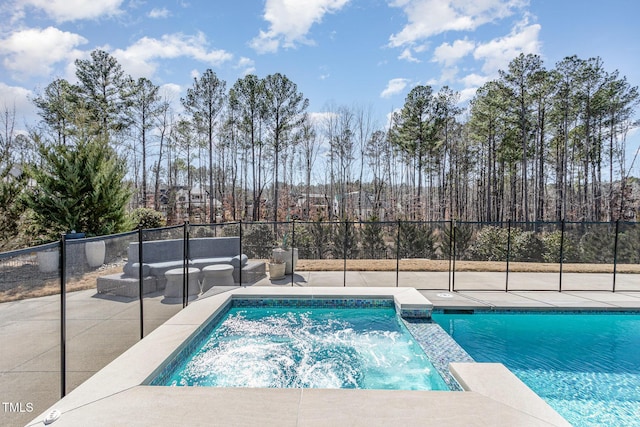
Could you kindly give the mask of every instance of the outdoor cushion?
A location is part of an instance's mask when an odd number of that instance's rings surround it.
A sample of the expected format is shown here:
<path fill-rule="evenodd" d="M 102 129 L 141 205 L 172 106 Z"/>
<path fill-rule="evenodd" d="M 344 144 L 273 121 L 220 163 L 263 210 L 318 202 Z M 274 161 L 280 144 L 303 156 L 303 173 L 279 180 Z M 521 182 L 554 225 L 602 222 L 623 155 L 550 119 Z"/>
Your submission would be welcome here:
<path fill-rule="evenodd" d="M 169 239 L 171 240 L 146 241 L 143 245 L 143 261 L 148 264 L 153 263 L 169 261 L 183 258 L 183 240 Z M 132 242 L 129 246 L 128 256 L 130 261 L 134 262 L 138 262 L 138 242 Z"/>
<path fill-rule="evenodd" d="M 189 265 L 201 269 L 207 265 L 222 264 L 230 264 L 233 256 L 239 253 L 240 247 L 240 237 L 211 237 L 209 238 L 199 238 L 191 239 L 189 243 Z M 145 277 L 151 275 L 162 279 L 165 272 L 170 269 L 182 267 L 184 241 L 180 239 L 167 239 L 169 240 L 146 241 L 143 245 L 143 273 Z M 131 242 L 128 249 L 129 260 L 122 270 L 130 277 L 138 277 L 138 242 Z M 235 268 L 239 268 L 247 263 L 248 259 L 244 254 L 233 264 Z"/>
<path fill-rule="evenodd" d="M 215 257 L 211 258 L 199 258 L 190 260 L 192 265 L 201 269 L 207 265 L 220 264 L 229 264 L 232 258 L 230 257 Z"/>
<path fill-rule="evenodd" d="M 149 273 L 154 276 L 159 276 L 157 277 L 163 276 L 165 272 L 171 269 L 183 267 L 183 260 L 178 260 L 176 261 L 172 261 L 152 263 L 148 264 L 150 270 Z"/>
<path fill-rule="evenodd" d="M 139 278 L 139 263 L 135 262 L 137 263 L 127 264 L 123 267 L 123 272 L 128 276 Z M 150 273 L 150 269 L 148 264 L 143 264 L 143 277 L 147 277 Z"/>
<path fill-rule="evenodd" d="M 238 237 L 217 237 L 215 238 L 198 238 L 190 240 L 189 245 L 189 254 L 192 259 L 210 257 L 210 258 L 223 257 L 231 257 L 240 252 L 240 241 Z"/>
<path fill-rule="evenodd" d="M 248 260 L 248 256 L 244 254 L 240 255 L 237 255 L 232 258 L 231 257 L 230 263 L 233 267 L 238 268 L 247 264 Z"/>

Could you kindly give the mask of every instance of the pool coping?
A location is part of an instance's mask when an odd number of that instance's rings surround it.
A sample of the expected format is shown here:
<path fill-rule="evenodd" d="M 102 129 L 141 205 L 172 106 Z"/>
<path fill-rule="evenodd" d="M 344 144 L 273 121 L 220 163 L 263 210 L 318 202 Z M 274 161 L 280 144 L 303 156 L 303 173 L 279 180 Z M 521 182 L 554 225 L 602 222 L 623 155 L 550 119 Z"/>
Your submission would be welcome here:
<path fill-rule="evenodd" d="M 193 392 L 176 391 L 172 388 L 142 385 L 149 379 L 161 371 L 164 362 L 177 354 L 185 341 L 199 332 L 208 319 L 215 316 L 233 297 L 252 298 L 393 298 L 397 308 L 410 310 L 423 309 L 432 305 L 425 297 L 413 288 L 390 288 L 370 287 L 337 289 L 333 287 L 293 288 L 257 287 L 239 289 L 198 299 L 170 319 L 32 421 L 29 425 L 42 425 L 42 419 L 54 409 L 63 414 L 53 425 L 72 425 L 80 419 L 95 425 L 97 420 L 108 421 L 110 406 L 124 395 L 157 396 L 159 400 L 186 395 L 215 395 L 221 405 L 228 399 L 236 398 L 239 389 L 224 390 L 215 388 Z M 450 425 L 470 425 L 468 421 L 479 420 L 477 411 L 484 411 L 490 400 L 503 417 L 493 414 L 496 425 L 512 425 L 514 420 L 520 420 L 522 425 L 569 425 L 562 417 L 502 365 L 473 363 L 471 368 L 464 364 L 451 364 L 451 372 L 466 392 L 428 392 L 369 390 L 337 390 L 297 389 L 293 392 L 281 392 L 263 388 L 261 392 L 247 391 L 247 395 L 264 394 L 263 399 L 278 399 L 285 395 L 298 399 L 296 421 L 297 426 L 309 424 L 304 417 L 302 401 L 313 407 L 322 406 L 329 396 L 351 396 L 357 400 L 352 393 L 365 392 L 360 396 L 375 396 L 356 408 L 343 401 L 345 409 L 364 416 L 381 410 L 370 405 L 380 405 L 380 399 L 392 401 L 401 397 L 408 402 L 414 399 L 443 399 L 438 394 L 447 393 L 447 402 L 454 406 L 458 400 L 460 407 L 450 414 L 442 412 L 439 416 Z M 401 405 L 389 405 L 385 410 L 397 419 L 402 418 Z M 196 411 L 192 416 L 182 413 L 182 421 L 191 424 L 198 422 L 200 413 Z M 168 405 L 156 409 L 169 418 L 176 416 Z M 137 424 L 146 425 L 143 417 L 137 420 Z M 185 408 L 196 402 L 184 401 Z M 140 401 L 140 407 L 151 404 Z M 334 413 L 343 417 L 349 415 Z"/>

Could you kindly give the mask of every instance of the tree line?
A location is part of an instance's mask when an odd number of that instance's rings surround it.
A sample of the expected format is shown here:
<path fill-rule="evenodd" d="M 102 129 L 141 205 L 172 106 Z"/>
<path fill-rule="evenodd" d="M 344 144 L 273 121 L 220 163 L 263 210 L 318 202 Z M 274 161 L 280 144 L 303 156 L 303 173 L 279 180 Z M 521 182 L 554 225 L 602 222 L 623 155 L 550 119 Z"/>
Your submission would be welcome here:
<path fill-rule="evenodd" d="M 229 86 L 209 69 L 196 78 L 180 100 L 181 113 L 159 86 L 145 78 L 133 79 L 109 53 L 96 49 L 88 60 L 75 60 L 77 84 L 57 78 L 32 100 L 42 120 L 25 135 L 15 133 L 15 114 L 5 108 L 0 144 L 2 231 L 4 239 L 22 227 L 44 235 L 74 226 L 94 233 L 126 229 L 124 207 L 115 207 L 115 215 L 79 200 L 127 200 L 128 207 L 164 210 L 169 223 L 229 220 L 337 219 L 440 220 L 452 218 L 469 221 L 609 221 L 636 218 L 638 179 L 630 176 L 636 158 L 626 158 L 626 136 L 637 123 L 638 89 L 616 71 L 608 72 L 600 58 L 567 57 L 548 70 L 539 56 L 520 54 L 494 79 L 481 86 L 466 108 L 460 105 L 460 94 L 445 86 L 436 92 L 428 84 L 413 87 L 388 123 L 376 123 L 370 107 L 327 104 L 322 114 L 312 116 L 308 111 L 309 101 L 292 81 L 280 72 L 260 78 L 250 73 Z M 72 224 L 64 218 L 71 206 L 103 213 L 110 225 L 83 220 L 81 212 L 74 211 Z M 104 167 L 81 168 L 82 159 L 104 158 Z M 49 218 L 54 199 L 69 201 L 59 207 L 60 217 Z M 93 182 L 87 189 L 67 184 L 83 180 Z"/>

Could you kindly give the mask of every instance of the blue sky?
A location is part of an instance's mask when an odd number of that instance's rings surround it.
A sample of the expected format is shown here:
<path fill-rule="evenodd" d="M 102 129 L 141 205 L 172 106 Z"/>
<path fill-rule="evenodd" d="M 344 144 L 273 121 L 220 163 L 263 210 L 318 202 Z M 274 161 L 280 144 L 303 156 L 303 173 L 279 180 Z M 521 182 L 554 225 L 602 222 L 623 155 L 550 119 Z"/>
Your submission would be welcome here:
<path fill-rule="evenodd" d="M 98 48 L 106 50 L 116 57 L 129 75 L 148 77 L 178 101 L 198 74 L 210 67 L 230 86 L 246 73 L 254 73 L 261 77 L 277 71 L 287 75 L 310 100 L 310 112 L 320 113 L 330 103 L 371 107 L 381 127 L 390 111 L 401 106 L 408 91 L 417 84 L 431 84 L 437 91 L 443 84 L 461 92 L 463 102 L 471 98 L 479 85 L 496 76 L 519 52 L 540 54 L 549 68 L 566 56 L 575 54 L 582 58 L 601 56 L 608 71 L 617 69 L 634 85 L 640 85 L 640 30 L 636 22 L 640 12 L 638 0 L 610 0 L 606 2 L 591 0 L 265 0 L 208 1 L 200 0 L 4 0 L 0 6 L 0 106 L 16 107 L 19 127 L 35 121 L 34 111 L 28 100 L 58 76 L 74 81 L 74 59 L 88 57 L 91 51 Z M 636 132 L 630 139 L 633 146 L 640 145 Z"/>

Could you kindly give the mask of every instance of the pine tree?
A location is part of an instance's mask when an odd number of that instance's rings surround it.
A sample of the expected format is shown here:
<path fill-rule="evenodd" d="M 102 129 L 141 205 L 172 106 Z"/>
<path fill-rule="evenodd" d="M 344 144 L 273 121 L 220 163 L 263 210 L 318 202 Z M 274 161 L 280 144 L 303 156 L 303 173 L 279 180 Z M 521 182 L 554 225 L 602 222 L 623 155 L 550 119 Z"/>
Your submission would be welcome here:
<path fill-rule="evenodd" d="M 44 89 L 44 93 L 34 98 L 33 101 L 43 122 L 50 128 L 56 143 L 66 145 L 67 139 L 73 132 L 74 119 L 78 105 L 78 99 L 79 89 L 63 79 L 57 79 L 52 82 Z"/>
<path fill-rule="evenodd" d="M 269 140 L 274 152 L 273 218 L 274 222 L 278 220 L 279 188 L 278 180 L 279 176 L 279 166 L 280 154 L 286 150 L 287 146 L 291 143 L 290 138 L 292 131 L 298 128 L 302 121 L 310 100 L 304 97 L 303 93 L 298 91 L 297 85 L 280 73 L 267 76 L 264 80 L 264 85 L 266 92 L 266 109 L 269 119 L 271 136 Z"/>
<path fill-rule="evenodd" d="M 214 135 L 218 117 L 223 107 L 226 100 L 226 82 L 219 79 L 217 75 L 211 69 L 207 69 L 200 78 L 194 78 L 193 87 L 187 90 L 187 96 L 180 101 L 191 116 L 194 124 L 199 134 L 207 141 L 208 153 L 209 193 L 209 218 L 211 222 L 215 222 L 215 204 L 214 200 L 218 192 L 214 188 L 214 166 L 213 162 L 214 144 Z"/>
<path fill-rule="evenodd" d="M 128 89 L 130 90 L 131 110 L 133 126 L 137 133 L 141 155 L 141 199 L 137 204 L 142 207 L 147 207 L 148 180 L 147 177 L 147 160 L 149 148 L 149 137 L 156 120 L 163 113 L 164 105 L 159 94 L 159 86 L 155 85 L 149 80 L 143 77 L 134 82 L 132 79 L 128 83 Z"/>
<path fill-rule="evenodd" d="M 383 235 L 383 230 L 378 218 L 374 216 L 370 218 L 364 225 L 362 231 L 362 256 L 366 259 L 386 259 L 386 250 L 387 248 L 384 242 Z"/>
<path fill-rule="evenodd" d="M 359 255 L 358 238 L 358 234 L 353 223 L 347 220 L 344 220 L 336 225 L 333 235 L 331 251 L 332 255 L 335 259 L 347 258 L 348 259 L 354 259 Z"/>
<path fill-rule="evenodd" d="M 438 135 L 438 117 L 436 113 L 437 104 L 431 86 L 416 86 L 407 95 L 403 108 L 393 116 L 393 123 L 389 132 L 390 142 L 401 152 L 407 155 L 409 160 L 414 160 L 417 188 L 411 214 L 414 218 L 416 213 L 415 209 L 421 209 L 423 182 L 423 175 L 425 168 L 436 155 L 439 140 Z M 434 187 L 430 181 L 428 189 Z M 429 177 L 431 181 L 432 174 L 430 172 Z"/>
<path fill-rule="evenodd" d="M 18 172 L 8 167 L 0 167 L 0 248 L 6 244 L 10 244 L 11 239 L 18 234 L 18 224 L 23 211 L 22 206 L 16 202 L 26 185 L 26 178 L 24 173 Z"/>
<path fill-rule="evenodd" d="M 435 253 L 435 244 L 431 228 L 422 225 L 418 223 L 408 222 L 399 222 L 399 233 L 400 241 L 395 243 L 397 248 L 399 244 L 400 253 L 400 257 L 405 258 L 432 258 Z"/>
<path fill-rule="evenodd" d="M 448 226 L 444 228 L 441 238 L 440 247 L 445 257 L 448 258 L 454 254 L 452 249 L 455 249 L 455 259 L 462 259 L 470 246 L 473 232 L 471 227 L 466 224 L 455 224 L 453 229 Z"/>
<path fill-rule="evenodd" d="M 127 83 L 130 78 L 125 73 L 121 66 L 115 58 L 105 51 L 101 50 L 93 50 L 91 54 L 91 59 L 75 61 L 78 86 L 75 90 L 84 103 L 91 118 L 101 135 L 108 138 L 112 144 L 111 136 L 128 128 L 131 123 L 128 111 L 130 104 L 129 95 L 127 88 Z"/>
<path fill-rule="evenodd" d="M 15 126 L 15 108 L 11 110 L 5 107 L 0 116 L 0 160 L 0 247 L 11 244 L 11 240 L 18 234 L 18 225 L 23 209 L 18 202 L 18 195 L 22 192 L 26 185 L 26 178 L 21 163 L 15 154 L 20 151 L 19 139 L 14 132 Z"/>
<path fill-rule="evenodd" d="M 236 81 L 229 92 L 229 105 L 231 109 L 236 111 L 238 115 L 237 126 L 243 141 L 240 145 L 244 151 L 247 159 L 245 163 L 251 165 L 250 177 L 253 183 L 252 194 L 252 219 L 257 222 L 261 217 L 261 199 L 264 187 L 264 180 L 263 153 L 265 146 L 262 136 L 262 127 L 265 117 L 265 92 L 264 81 L 251 74 Z"/>
<path fill-rule="evenodd" d="M 30 172 L 37 186 L 23 196 L 26 205 L 33 210 L 35 225 L 45 240 L 55 240 L 60 233 L 74 230 L 90 235 L 106 235 L 126 230 L 126 215 L 125 208 L 131 195 L 130 189 L 123 183 L 126 171 L 125 164 L 107 144 L 101 136 L 78 140 L 73 146 L 60 144 L 50 145 L 40 144 L 41 165 L 33 167 Z"/>
<path fill-rule="evenodd" d="M 309 232 L 314 243 L 313 248 L 312 257 L 316 259 L 324 259 L 329 251 L 331 236 L 330 226 L 325 224 L 323 217 L 319 217 L 312 222 L 309 228 Z"/>

